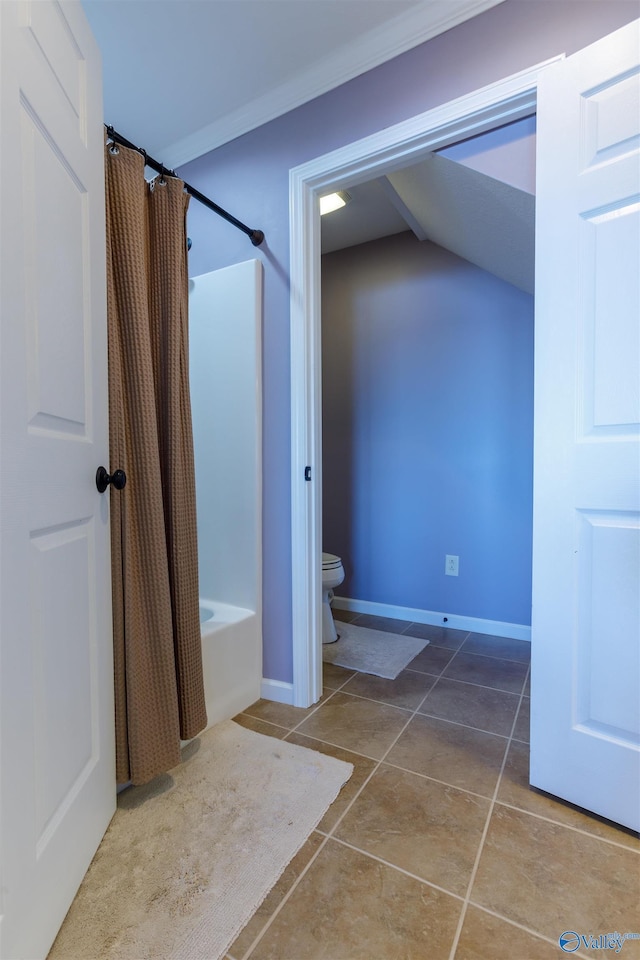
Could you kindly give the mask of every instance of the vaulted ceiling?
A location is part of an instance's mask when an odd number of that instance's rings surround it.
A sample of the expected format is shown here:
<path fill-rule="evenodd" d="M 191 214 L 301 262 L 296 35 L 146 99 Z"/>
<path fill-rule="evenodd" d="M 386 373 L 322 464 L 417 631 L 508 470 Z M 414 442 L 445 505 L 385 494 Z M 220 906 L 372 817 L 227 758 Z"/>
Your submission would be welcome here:
<path fill-rule="evenodd" d="M 535 187 L 535 118 L 531 117 L 427 156 L 422 162 L 348 190 L 351 200 L 346 206 L 322 218 L 322 251 L 326 253 L 411 229 L 418 240 L 429 240 L 531 294 L 534 288 Z"/>

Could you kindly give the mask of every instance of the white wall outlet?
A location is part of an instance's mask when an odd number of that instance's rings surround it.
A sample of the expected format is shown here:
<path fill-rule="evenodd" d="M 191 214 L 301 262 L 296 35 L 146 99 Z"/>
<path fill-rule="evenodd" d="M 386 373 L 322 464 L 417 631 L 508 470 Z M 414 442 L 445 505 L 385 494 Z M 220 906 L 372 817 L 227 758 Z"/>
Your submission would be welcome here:
<path fill-rule="evenodd" d="M 458 576 L 459 572 L 459 557 L 452 555 L 445 555 L 445 574 L 451 576 Z"/>

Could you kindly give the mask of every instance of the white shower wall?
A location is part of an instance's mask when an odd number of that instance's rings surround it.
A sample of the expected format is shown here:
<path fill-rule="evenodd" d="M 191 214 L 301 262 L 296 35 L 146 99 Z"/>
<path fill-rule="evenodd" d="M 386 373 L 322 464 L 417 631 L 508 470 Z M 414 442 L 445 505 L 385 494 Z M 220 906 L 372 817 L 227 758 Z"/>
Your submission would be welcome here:
<path fill-rule="evenodd" d="M 262 668 L 262 603 L 261 368 L 262 263 L 252 260 L 192 278 L 189 285 L 190 375 L 195 461 L 200 594 L 203 603 L 228 612 L 221 627 L 217 620 L 214 631 L 203 624 L 203 656 L 209 725 L 234 714 L 259 697 Z M 227 672 L 225 664 L 234 668 Z"/>

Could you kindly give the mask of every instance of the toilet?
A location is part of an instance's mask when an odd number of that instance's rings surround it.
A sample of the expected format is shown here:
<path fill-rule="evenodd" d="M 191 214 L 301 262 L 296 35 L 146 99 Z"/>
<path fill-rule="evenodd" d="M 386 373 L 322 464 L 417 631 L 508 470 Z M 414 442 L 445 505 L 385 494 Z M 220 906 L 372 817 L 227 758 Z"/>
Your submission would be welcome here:
<path fill-rule="evenodd" d="M 330 602 L 333 596 L 333 589 L 343 582 L 345 576 L 341 558 L 332 554 L 322 552 L 322 588 L 323 610 L 323 630 L 322 643 L 332 643 L 339 639 L 334 622 Z"/>

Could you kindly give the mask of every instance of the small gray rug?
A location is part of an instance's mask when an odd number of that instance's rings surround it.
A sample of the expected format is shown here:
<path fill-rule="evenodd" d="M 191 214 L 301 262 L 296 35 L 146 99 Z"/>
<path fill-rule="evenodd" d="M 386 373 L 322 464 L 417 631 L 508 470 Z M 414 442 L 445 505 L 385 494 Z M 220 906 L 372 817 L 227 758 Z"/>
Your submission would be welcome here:
<path fill-rule="evenodd" d="M 429 640 L 362 627 L 336 620 L 336 626 L 340 639 L 333 644 L 323 644 L 323 660 L 343 667 L 393 680 L 429 642 Z"/>

